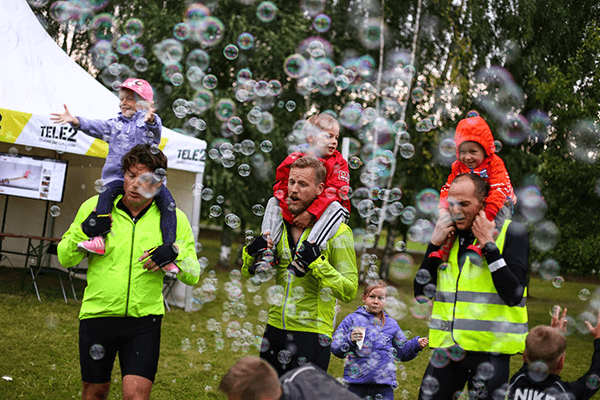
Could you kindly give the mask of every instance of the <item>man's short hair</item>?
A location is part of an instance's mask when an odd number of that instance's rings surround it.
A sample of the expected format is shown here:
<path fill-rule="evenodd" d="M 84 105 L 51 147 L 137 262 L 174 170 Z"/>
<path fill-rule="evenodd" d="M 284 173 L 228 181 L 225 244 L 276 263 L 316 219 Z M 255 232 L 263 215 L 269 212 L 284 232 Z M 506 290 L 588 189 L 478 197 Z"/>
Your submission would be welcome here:
<path fill-rule="evenodd" d="M 465 173 L 459 175 L 454 179 L 452 183 L 456 182 L 463 179 L 468 179 L 472 181 L 475 187 L 475 195 L 480 201 L 484 201 L 487 197 L 489 193 L 490 187 L 489 183 L 487 182 L 476 173 Z"/>
<path fill-rule="evenodd" d="M 267 398 L 278 399 L 281 395 L 281 385 L 279 381 L 277 373 L 274 368 L 265 361 L 255 356 L 247 356 L 237 361 L 227 372 L 220 382 L 219 389 L 227 395 L 246 400 L 258 400 L 262 398 Z"/>
<path fill-rule="evenodd" d="M 537 326 L 527 335 L 526 340 L 525 355 L 528 363 L 532 363 L 538 361 L 542 361 L 547 364 L 549 371 L 556 367 L 561 357 L 566 352 L 567 343 L 566 339 L 562 333 L 557 329 L 549 326 Z"/>
<path fill-rule="evenodd" d="M 327 173 L 326 169 L 322 162 L 318 159 L 314 157 L 310 156 L 302 156 L 294 161 L 289 169 L 295 168 L 313 168 L 315 172 L 315 186 L 316 186 L 325 181 Z"/>
<path fill-rule="evenodd" d="M 311 124 L 308 126 L 313 126 L 318 128 L 323 131 L 331 131 L 338 134 L 340 130 L 340 125 L 338 121 L 332 116 L 326 113 L 320 113 L 312 116 L 306 121 L 306 124 Z M 308 129 L 306 134 L 311 134 L 312 130 Z"/>
<path fill-rule="evenodd" d="M 129 152 L 124 155 L 122 159 L 122 170 L 125 174 L 133 165 L 140 164 L 147 166 L 151 171 L 155 171 L 160 168 L 167 170 L 167 157 L 159 149 L 148 144 L 138 144 L 132 148 Z"/>

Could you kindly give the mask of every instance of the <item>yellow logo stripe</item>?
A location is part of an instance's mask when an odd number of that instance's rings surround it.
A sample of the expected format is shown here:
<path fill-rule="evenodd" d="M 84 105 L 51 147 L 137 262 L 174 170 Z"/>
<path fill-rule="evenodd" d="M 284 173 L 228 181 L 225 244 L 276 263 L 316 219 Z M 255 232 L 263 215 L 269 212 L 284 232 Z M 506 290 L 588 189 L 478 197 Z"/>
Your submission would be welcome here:
<path fill-rule="evenodd" d="M 15 143 L 17 139 L 32 116 L 32 114 L 10 110 L 0 108 L 0 141 L 11 143 Z"/>

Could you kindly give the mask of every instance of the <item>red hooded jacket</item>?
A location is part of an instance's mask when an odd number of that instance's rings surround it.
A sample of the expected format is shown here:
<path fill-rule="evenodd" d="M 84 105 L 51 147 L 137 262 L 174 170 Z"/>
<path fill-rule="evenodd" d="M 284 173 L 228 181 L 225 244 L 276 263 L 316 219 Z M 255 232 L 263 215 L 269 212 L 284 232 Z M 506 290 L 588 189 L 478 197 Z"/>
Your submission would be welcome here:
<path fill-rule="evenodd" d="M 493 221 L 498 212 L 503 206 L 508 198 L 515 204 L 517 199 L 516 199 L 509 175 L 501 158 L 495 154 L 495 148 L 493 135 L 489 127 L 483 118 L 477 116 L 464 119 L 460 121 L 456 129 L 455 136 L 455 140 L 457 152 L 457 160 L 452 163 L 452 171 L 445 185 L 441 188 L 440 195 L 440 207 L 447 208 L 448 206 L 447 200 L 449 187 L 452 182 L 458 175 L 471 172 L 476 173 L 490 184 L 490 191 L 486 201 L 486 206 L 484 210 L 489 221 Z M 486 152 L 486 156 L 480 165 L 473 169 L 468 167 L 458 159 L 459 155 L 458 148 L 464 141 L 471 141 L 476 142 L 482 146 Z"/>
<path fill-rule="evenodd" d="M 350 183 L 348 178 L 350 178 L 348 164 L 339 151 L 336 150 L 331 156 L 324 158 L 319 158 L 323 163 L 327 171 L 324 190 L 313 202 L 309 207 L 307 211 L 319 219 L 327 207 L 334 201 L 338 201 L 350 212 L 351 205 L 347 195 Z M 287 197 L 288 180 L 292 163 L 300 157 L 307 154 L 298 151 L 291 154 L 277 167 L 276 174 L 276 182 L 273 187 L 275 196 L 279 201 L 282 212 L 283 218 L 291 224 L 296 216 L 290 212 L 286 201 Z M 341 197 L 340 192 L 345 195 Z"/>

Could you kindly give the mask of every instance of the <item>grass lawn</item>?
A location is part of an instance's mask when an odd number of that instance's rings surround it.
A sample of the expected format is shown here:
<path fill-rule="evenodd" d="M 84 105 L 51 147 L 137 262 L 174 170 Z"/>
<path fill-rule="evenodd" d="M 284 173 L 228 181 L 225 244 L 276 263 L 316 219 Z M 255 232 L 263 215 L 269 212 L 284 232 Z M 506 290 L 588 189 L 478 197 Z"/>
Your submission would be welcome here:
<path fill-rule="evenodd" d="M 81 389 L 78 348 L 78 314 L 80 302 L 65 304 L 60 295 L 56 297 L 58 285 L 56 279 L 50 276 L 43 276 L 40 283 L 43 303 L 39 303 L 33 294 L 23 297 L 20 287 L 22 269 L 0 268 L 0 375 L 12 377 L 12 382 L 0 380 L 0 399 L 57 399 L 80 398 Z M 163 319 L 161 351 L 158 372 L 152 395 L 153 399 L 225 399 L 216 389 L 219 381 L 231 364 L 244 355 L 259 355 L 255 347 L 245 353 L 231 348 L 233 340 L 224 333 L 228 322 L 222 322 L 225 347 L 219 351 L 214 333 L 207 330 L 207 321 L 212 318 L 222 321 L 224 303 L 228 301 L 224 285 L 229 280 L 228 271 L 215 270 L 220 283 L 216 300 L 203 306 L 199 311 L 189 313 L 173 308 Z M 568 308 L 571 316 L 576 317 L 599 299 L 594 294 L 597 285 L 567 281 L 561 289 L 554 288 L 551 283 L 534 278 L 531 283 L 532 298 L 528 301 L 530 328 L 550 321 L 549 311 L 555 303 Z M 589 368 L 593 348 L 591 336 L 576 332 L 568 336 L 567 356 L 563 377 L 568 380 L 575 380 Z M 400 385 L 396 393 L 396 399 L 416 399 L 420 383 L 431 351 L 427 349 L 414 360 L 401 365 L 397 377 Z M 250 315 L 242 319 L 233 315 L 230 320 L 252 324 L 253 333 L 260 336 L 262 332 L 262 324 L 258 319 L 258 310 L 267 310 L 266 302 L 257 307 L 251 301 L 256 294 L 244 291 Z M 409 314 L 398 323 L 412 335 L 426 336 L 428 331 L 427 322 Z M 210 259 L 210 266 L 200 279 L 206 278 L 208 270 L 216 264 L 219 242 L 208 238 L 202 240 L 204 250 L 199 254 Z M 408 280 L 393 283 L 400 293 L 400 299 L 407 304 L 411 303 L 412 281 Z M 113 383 L 109 399 L 121 398 L 121 378 L 117 360 L 113 373 Z M 334 377 L 342 377 L 344 361 L 332 356 L 329 371 Z M 342 309 L 337 318 L 338 323 L 361 303 L 359 297 L 350 304 L 342 304 Z M 513 356 L 510 371 L 514 372 L 522 365 L 522 355 Z M 591 300 L 583 301 L 577 297 L 582 288 L 588 288 L 592 294 Z M 76 287 L 80 299 L 86 283 L 78 281 Z M 197 341 L 203 342 L 207 348 L 201 354 L 198 350 Z M 192 349 L 181 347 L 187 338 Z M 262 294 L 267 287 L 262 287 L 258 294 Z M 237 255 L 234 248 L 232 259 Z"/>

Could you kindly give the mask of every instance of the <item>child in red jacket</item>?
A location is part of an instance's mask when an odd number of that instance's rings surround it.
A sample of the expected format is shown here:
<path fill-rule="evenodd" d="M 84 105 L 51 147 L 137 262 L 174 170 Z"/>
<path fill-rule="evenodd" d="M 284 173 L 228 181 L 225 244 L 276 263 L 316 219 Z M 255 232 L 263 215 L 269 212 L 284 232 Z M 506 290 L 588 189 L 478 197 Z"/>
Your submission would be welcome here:
<path fill-rule="evenodd" d="M 475 173 L 479 175 L 491 186 L 484 210 L 488 220 L 495 222 L 496 228 L 500 230 L 505 220 L 511 216 L 513 206 L 517 200 L 513 190 L 509 175 L 501 158 L 495 154 L 495 147 L 493 135 L 489 127 L 483 118 L 478 115 L 461 120 L 456 128 L 454 140 L 457 148 L 457 160 L 452 163 L 452 171 L 445 185 L 440 190 L 440 208 L 442 213 L 448 210 L 448 191 L 452 182 L 458 175 L 466 173 Z M 447 239 L 437 253 L 444 260 L 448 260 L 449 248 L 453 242 L 453 237 L 452 240 Z M 470 246 L 471 249 L 481 256 L 481 252 L 478 246 Z"/>
<path fill-rule="evenodd" d="M 336 148 L 338 142 L 340 126 L 337 120 L 330 115 L 322 113 L 310 117 L 306 122 L 303 130 L 306 134 L 307 143 L 298 147 L 298 151 L 293 152 L 277 167 L 274 188 L 274 196 L 269 201 L 266 208 L 261 228 L 262 235 L 256 238 L 248 247 L 248 253 L 257 257 L 257 264 L 262 261 L 262 254 L 267 247 L 267 240 L 271 239 L 274 245 L 280 240 L 283 229 L 284 220 L 291 224 L 304 228 L 314 225 L 307 239 L 302 245 L 323 247 L 339 228 L 341 223 L 348 220 L 350 209 L 350 202 L 348 198 L 349 184 L 349 171 L 347 162 Z M 327 171 L 324 190 L 302 214 L 295 215 L 290 212 L 287 202 L 287 191 L 290 168 L 293 162 L 304 155 L 309 155 L 317 157 L 322 161 Z M 294 260 L 295 265 L 302 270 L 301 260 Z"/>

